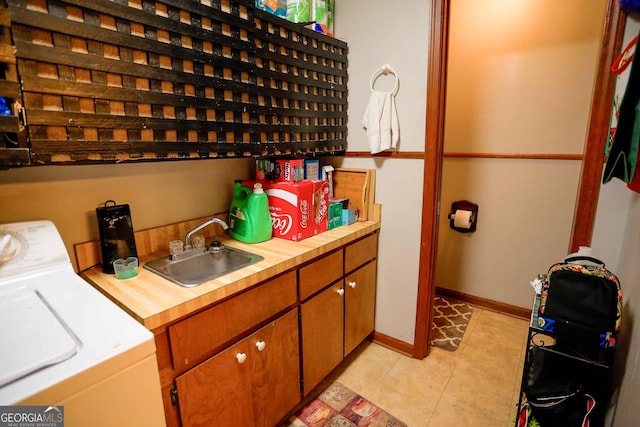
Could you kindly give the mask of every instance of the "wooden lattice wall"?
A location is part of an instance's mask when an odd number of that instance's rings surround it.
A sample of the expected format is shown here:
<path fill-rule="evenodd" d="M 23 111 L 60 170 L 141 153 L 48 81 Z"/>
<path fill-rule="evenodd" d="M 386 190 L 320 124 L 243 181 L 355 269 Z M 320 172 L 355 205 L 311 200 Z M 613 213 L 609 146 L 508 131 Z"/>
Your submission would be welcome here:
<path fill-rule="evenodd" d="M 42 164 L 75 162 L 145 160 L 298 154 L 335 154 L 346 150 L 347 116 L 347 44 L 255 9 L 253 0 L 8 0 L 29 141 L 33 162 Z"/>
<path fill-rule="evenodd" d="M 17 72 L 15 51 L 11 38 L 11 23 L 9 11 L 6 7 L 0 7 L 0 96 L 4 100 L 4 105 L 0 114 L 0 169 L 5 169 L 9 167 L 30 163 L 30 159 L 26 131 L 20 125 L 17 112 L 20 108 L 21 95 Z"/>

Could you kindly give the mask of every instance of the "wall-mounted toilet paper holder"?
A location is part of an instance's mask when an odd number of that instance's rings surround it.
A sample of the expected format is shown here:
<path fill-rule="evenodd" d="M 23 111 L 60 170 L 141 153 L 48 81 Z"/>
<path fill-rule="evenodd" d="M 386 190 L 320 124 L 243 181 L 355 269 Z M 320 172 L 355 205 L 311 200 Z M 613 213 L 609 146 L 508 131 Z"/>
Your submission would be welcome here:
<path fill-rule="evenodd" d="M 471 233 L 476 231 L 478 212 L 478 205 L 466 200 L 459 201 L 452 202 L 450 213 L 447 216 L 450 221 L 450 228 L 461 233 Z"/>

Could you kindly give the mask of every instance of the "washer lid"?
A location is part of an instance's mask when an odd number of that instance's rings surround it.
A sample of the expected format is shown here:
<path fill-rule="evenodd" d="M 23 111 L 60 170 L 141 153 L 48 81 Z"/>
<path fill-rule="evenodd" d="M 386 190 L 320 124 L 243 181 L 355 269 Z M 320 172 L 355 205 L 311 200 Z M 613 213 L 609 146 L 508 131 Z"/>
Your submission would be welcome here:
<path fill-rule="evenodd" d="M 41 294 L 35 290 L 23 288 L 15 292 L 0 295 L 0 353 L 0 387 L 8 383 L 44 367 L 66 360 L 76 353 L 78 343 L 72 332 L 63 324 L 49 306 Z"/>

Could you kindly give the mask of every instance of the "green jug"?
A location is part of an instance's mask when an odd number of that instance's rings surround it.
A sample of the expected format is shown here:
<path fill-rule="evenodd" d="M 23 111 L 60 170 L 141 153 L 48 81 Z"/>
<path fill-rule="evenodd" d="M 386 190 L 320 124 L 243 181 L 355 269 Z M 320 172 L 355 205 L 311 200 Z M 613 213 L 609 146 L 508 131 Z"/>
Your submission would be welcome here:
<path fill-rule="evenodd" d="M 234 195 L 231 204 L 229 214 L 229 235 L 235 239 L 247 243 L 257 243 L 269 240 L 272 236 L 272 225 L 267 196 L 262 188 L 262 184 L 258 183 L 254 184 L 253 191 L 248 187 L 244 186 L 240 180 L 236 180 L 234 184 Z"/>

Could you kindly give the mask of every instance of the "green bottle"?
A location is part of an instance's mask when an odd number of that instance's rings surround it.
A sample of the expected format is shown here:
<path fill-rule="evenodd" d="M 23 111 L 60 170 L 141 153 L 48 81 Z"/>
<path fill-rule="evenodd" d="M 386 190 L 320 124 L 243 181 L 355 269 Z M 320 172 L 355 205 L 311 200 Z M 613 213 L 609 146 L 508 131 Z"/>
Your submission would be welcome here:
<path fill-rule="evenodd" d="M 229 213 L 229 233 L 232 238 L 247 243 L 257 243 L 269 240 L 272 236 L 272 225 L 267 196 L 264 192 L 261 183 L 256 183 L 253 190 L 243 185 L 241 181 L 237 180 L 234 184 L 234 194 Z"/>

